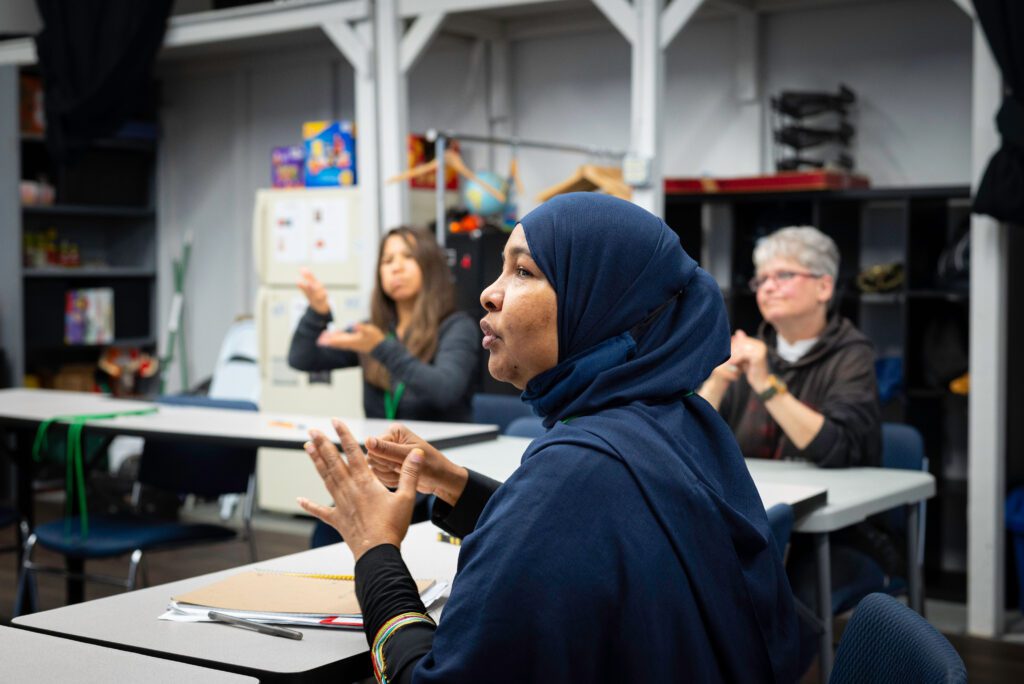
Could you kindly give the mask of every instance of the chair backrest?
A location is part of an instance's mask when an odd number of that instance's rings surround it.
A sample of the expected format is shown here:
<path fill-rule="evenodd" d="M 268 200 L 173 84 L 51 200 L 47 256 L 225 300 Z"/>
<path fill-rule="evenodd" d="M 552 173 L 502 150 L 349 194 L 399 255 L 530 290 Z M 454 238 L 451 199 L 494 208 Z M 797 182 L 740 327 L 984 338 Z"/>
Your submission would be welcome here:
<path fill-rule="evenodd" d="M 929 467 L 928 460 L 925 455 L 924 442 L 920 432 L 912 426 L 898 423 L 882 423 L 882 465 L 886 468 L 913 470 L 927 472 Z M 892 531 L 903 533 L 906 528 L 906 516 L 904 508 L 900 507 L 887 512 L 885 519 L 888 526 Z M 922 500 L 919 505 L 919 533 L 920 557 L 923 558 L 923 552 L 925 525 L 926 501 Z"/>
<path fill-rule="evenodd" d="M 246 492 L 256 464 L 256 448 L 221 446 L 192 441 L 174 440 L 159 440 L 147 438 L 140 462 L 138 479 L 140 483 L 166 491 L 181 494 L 195 494 L 207 497 Z M 252 402 L 212 399 L 202 396 L 175 395 L 157 398 L 157 403 L 172 405 L 256 411 L 257 407 Z"/>
<path fill-rule="evenodd" d="M 774 540 L 776 546 L 779 552 L 780 556 L 784 557 L 790 538 L 794 521 L 794 516 L 792 506 L 784 503 L 780 503 L 773 506 L 766 511 L 769 524 Z"/>
<path fill-rule="evenodd" d="M 948 640 L 918 614 L 887 594 L 875 593 L 867 596 L 859 603 L 842 636 L 829 682 L 831 684 L 852 684 L 856 682 L 871 682 L 875 684 L 961 683 L 967 681 L 967 673 L 963 662 Z"/>
<path fill-rule="evenodd" d="M 519 396 L 479 393 L 472 397 L 473 422 L 483 424 L 495 424 L 499 426 L 499 430 L 504 433 L 509 424 L 515 419 L 521 417 L 530 417 L 534 415 L 530 407 L 521 400 Z"/>
<path fill-rule="evenodd" d="M 909 425 L 896 423 L 882 423 L 882 467 L 890 468 L 922 471 L 925 460 L 924 442 L 920 433 L 913 427 Z"/>
<path fill-rule="evenodd" d="M 510 422 L 504 431 L 504 435 L 519 437 L 536 438 L 542 436 L 546 431 L 543 425 L 541 418 L 534 416 L 526 416 L 517 418 Z"/>
<path fill-rule="evenodd" d="M 211 379 L 208 395 L 213 398 L 240 399 L 255 402 L 259 401 L 261 387 L 258 364 L 258 353 L 257 334 L 254 320 L 250 318 L 234 321 L 229 329 L 222 343 Z"/>

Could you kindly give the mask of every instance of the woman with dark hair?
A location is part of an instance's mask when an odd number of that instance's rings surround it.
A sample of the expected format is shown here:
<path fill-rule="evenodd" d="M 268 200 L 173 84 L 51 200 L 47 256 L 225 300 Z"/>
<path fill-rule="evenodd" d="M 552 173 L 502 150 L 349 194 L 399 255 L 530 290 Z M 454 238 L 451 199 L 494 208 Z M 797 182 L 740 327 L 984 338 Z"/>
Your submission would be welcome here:
<path fill-rule="evenodd" d="M 795 682 L 796 624 L 791 592 L 759 496 L 727 424 L 694 390 L 730 353 L 729 326 L 718 285 L 682 250 L 677 237 L 660 219 L 628 202 L 588 192 L 558 196 L 527 215 L 508 238 L 501 276 L 480 295 L 487 313 L 481 323 L 492 376 L 518 387 L 549 430 L 528 447 L 516 472 L 503 485 L 458 466 L 400 425 L 381 438 L 367 438 L 368 457 L 341 421 L 334 421 L 345 458 L 324 434 L 313 430 L 306 448 L 337 506 L 330 509 L 300 498 L 303 509 L 342 532 L 355 558 L 356 587 L 377 679 L 389 682 Z M 433 522 L 463 539 L 458 570 L 439 625 L 426 612 L 399 551 L 416 491 L 436 493 Z"/>
<path fill-rule="evenodd" d="M 479 350 L 479 333 L 469 315 L 455 312 L 454 288 L 444 255 L 431 234 L 419 229 L 400 227 L 389 231 L 380 244 L 376 285 L 372 294 L 370 320 L 343 330 L 327 330 L 332 319 L 326 288 L 305 268 L 298 284 L 310 305 L 297 327 L 289 351 L 289 365 L 301 371 L 331 370 L 361 365 L 364 373 L 364 412 L 370 418 L 467 422 L 471 420 L 472 379 Z"/>
<path fill-rule="evenodd" d="M 326 288 L 305 268 L 298 284 L 310 305 L 296 328 L 289 351 L 289 365 L 301 371 L 322 371 L 361 365 L 364 373 L 363 398 L 364 411 L 368 418 L 470 422 L 472 417 L 473 376 L 477 367 L 480 333 L 470 316 L 455 311 L 454 287 L 445 256 L 430 233 L 409 226 L 390 230 L 380 243 L 376 284 L 372 295 L 370 321 L 355 324 L 345 330 L 327 330 L 332 318 Z M 339 541 L 336 534 L 321 523 L 313 533 L 313 547 Z M 425 498 L 421 497 L 416 517 L 426 519 Z"/>

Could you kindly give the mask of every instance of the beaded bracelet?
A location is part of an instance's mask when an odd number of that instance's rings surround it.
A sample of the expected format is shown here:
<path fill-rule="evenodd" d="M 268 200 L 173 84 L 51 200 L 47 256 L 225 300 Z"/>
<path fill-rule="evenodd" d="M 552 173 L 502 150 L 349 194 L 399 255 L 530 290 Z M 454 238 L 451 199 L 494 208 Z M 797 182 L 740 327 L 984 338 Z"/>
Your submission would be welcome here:
<path fill-rule="evenodd" d="M 425 623 L 436 626 L 434 620 L 427 614 L 416 612 L 406 612 L 395 616 L 388 620 L 380 629 L 375 637 L 371 651 L 371 656 L 375 677 L 380 684 L 389 684 L 385 671 L 384 652 L 384 646 L 388 639 L 397 631 L 403 627 L 416 623 Z"/>

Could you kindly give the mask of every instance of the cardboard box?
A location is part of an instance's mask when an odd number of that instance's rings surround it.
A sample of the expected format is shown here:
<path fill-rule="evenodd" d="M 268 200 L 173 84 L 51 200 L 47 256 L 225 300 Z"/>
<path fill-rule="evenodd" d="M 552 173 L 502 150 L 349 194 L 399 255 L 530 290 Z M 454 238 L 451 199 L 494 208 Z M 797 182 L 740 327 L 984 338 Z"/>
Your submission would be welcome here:
<path fill-rule="evenodd" d="M 272 147 L 272 187 L 277 188 L 303 187 L 305 183 L 304 176 L 305 154 L 304 148 L 299 146 Z"/>
<path fill-rule="evenodd" d="M 350 121 L 317 121 L 303 123 L 303 135 L 305 154 L 305 187 L 332 187 L 357 185 L 354 129 Z"/>

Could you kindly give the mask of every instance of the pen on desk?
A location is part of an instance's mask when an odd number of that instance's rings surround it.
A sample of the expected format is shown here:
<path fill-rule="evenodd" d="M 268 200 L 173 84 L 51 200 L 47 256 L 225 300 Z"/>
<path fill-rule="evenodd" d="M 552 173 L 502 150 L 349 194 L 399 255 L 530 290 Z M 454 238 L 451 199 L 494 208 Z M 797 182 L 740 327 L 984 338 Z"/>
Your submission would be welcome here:
<path fill-rule="evenodd" d="M 208 616 L 211 620 L 269 635 L 282 637 L 297 640 L 301 640 L 303 636 L 302 632 L 295 630 L 277 626 L 265 624 L 228 615 L 215 611 L 209 611 Z"/>

